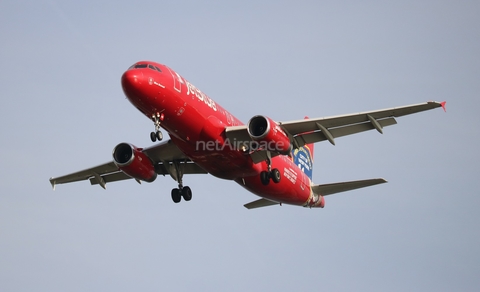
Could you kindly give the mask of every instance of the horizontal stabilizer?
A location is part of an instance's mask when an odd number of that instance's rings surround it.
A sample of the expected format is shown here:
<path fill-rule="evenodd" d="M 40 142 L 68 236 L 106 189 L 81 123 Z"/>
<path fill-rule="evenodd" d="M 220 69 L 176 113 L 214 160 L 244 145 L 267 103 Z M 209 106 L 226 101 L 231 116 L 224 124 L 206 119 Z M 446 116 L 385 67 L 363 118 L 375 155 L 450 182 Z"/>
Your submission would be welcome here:
<path fill-rule="evenodd" d="M 372 179 L 353 181 L 336 183 L 319 185 L 312 185 L 312 191 L 316 194 L 320 195 L 325 196 L 337 193 L 342 192 L 348 191 L 356 189 L 375 185 L 387 182 L 384 178 L 377 178 L 376 179 Z"/>
<path fill-rule="evenodd" d="M 257 200 L 244 205 L 247 209 L 251 209 L 263 207 L 268 206 L 275 205 L 279 204 L 279 203 L 262 198 L 262 199 Z"/>

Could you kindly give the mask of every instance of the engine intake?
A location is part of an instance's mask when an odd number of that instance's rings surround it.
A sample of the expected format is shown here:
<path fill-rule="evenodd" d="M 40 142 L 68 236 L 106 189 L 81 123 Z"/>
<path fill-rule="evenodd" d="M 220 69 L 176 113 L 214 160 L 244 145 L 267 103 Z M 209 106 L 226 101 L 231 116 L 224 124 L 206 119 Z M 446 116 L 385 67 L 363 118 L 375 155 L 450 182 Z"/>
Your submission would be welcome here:
<path fill-rule="evenodd" d="M 270 151 L 277 152 L 281 154 L 286 155 L 290 154 L 292 147 L 289 137 L 277 123 L 271 119 L 265 116 L 257 115 L 250 119 L 247 129 L 250 136 L 253 140 L 265 143 L 260 143 L 260 147 Z"/>
<path fill-rule="evenodd" d="M 142 180 L 148 182 L 152 182 L 156 179 L 157 175 L 154 165 L 150 159 L 141 151 L 142 149 L 130 144 L 126 143 L 119 143 L 114 149 L 112 154 L 114 162 L 119 169 L 126 174 L 131 177 L 135 179 Z"/>

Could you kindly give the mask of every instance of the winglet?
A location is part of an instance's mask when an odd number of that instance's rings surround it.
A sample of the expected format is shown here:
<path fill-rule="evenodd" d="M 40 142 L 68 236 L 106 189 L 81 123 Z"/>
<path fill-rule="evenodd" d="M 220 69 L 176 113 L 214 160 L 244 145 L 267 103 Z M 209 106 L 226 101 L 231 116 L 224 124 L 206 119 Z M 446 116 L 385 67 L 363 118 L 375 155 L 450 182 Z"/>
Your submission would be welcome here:
<path fill-rule="evenodd" d="M 54 178 L 52 176 L 50 179 L 50 182 L 54 191 L 55 191 L 56 182 Z"/>
<path fill-rule="evenodd" d="M 444 102 L 440 102 L 440 104 L 446 113 L 446 101 L 442 101 Z"/>

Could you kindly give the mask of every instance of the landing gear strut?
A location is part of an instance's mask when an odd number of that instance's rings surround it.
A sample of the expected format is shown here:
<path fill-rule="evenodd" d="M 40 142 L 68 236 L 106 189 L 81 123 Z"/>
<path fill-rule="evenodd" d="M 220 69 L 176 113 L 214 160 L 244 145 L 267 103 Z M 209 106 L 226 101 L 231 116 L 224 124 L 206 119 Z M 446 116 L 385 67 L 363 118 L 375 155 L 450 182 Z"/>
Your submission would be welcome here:
<path fill-rule="evenodd" d="M 270 152 L 267 152 L 267 161 L 266 159 L 267 166 L 267 170 L 269 171 L 263 171 L 260 173 L 260 177 L 261 183 L 265 186 L 269 184 L 271 178 L 274 183 L 279 183 L 281 179 L 281 175 L 279 170 L 276 168 L 272 169 L 271 166 L 271 157 Z"/>
<path fill-rule="evenodd" d="M 170 173 L 174 179 L 178 182 L 178 188 L 176 188 L 172 189 L 171 193 L 172 199 L 175 203 L 179 203 L 181 201 L 182 197 L 186 201 L 190 201 L 192 198 L 192 192 L 189 186 L 183 186 L 182 180 L 183 176 L 182 166 L 180 162 L 178 161 L 173 161 L 172 165 L 171 163 L 172 170 Z"/>
<path fill-rule="evenodd" d="M 152 132 L 150 133 L 150 137 L 152 141 L 153 142 L 158 141 L 156 140 L 160 141 L 163 139 L 163 135 L 161 131 L 160 130 L 160 126 L 161 122 L 163 119 L 163 114 L 160 114 L 158 113 L 152 116 L 152 117 L 155 127 L 155 132 Z"/>

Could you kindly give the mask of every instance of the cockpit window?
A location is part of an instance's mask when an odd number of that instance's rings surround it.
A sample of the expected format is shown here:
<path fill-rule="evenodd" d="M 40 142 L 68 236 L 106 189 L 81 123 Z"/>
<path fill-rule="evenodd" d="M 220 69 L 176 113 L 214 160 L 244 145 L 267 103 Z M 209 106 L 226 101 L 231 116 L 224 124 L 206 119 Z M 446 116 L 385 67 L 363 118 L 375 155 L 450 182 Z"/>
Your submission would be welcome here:
<path fill-rule="evenodd" d="M 162 72 L 161 69 L 156 66 L 154 66 L 150 64 L 135 64 L 133 65 L 128 68 L 129 70 L 132 69 L 137 69 L 148 68 L 152 70 L 159 71 L 157 72 Z"/>
<path fill-rule="evenodd" d="M 148 68 L 149 68 L 153 70 L 155 70 L 161 72 L 162 72 L 159 68 L 150 64 L 149 63 Z"/>

